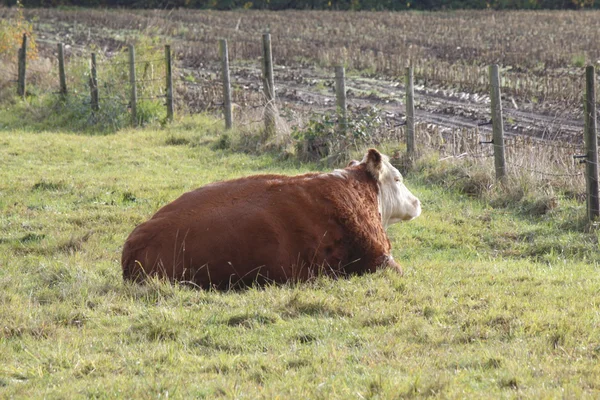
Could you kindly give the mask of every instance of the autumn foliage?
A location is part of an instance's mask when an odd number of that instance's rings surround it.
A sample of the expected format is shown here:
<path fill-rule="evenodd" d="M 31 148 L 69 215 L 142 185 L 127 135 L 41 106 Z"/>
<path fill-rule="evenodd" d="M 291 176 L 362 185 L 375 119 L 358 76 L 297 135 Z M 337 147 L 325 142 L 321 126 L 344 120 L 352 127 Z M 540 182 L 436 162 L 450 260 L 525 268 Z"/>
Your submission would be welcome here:
<path fill-rule="evenodd" d="M 12 61 L 17 59 L 18 51 L 22 44 L 23 35 L 27 35 L 28 39 L 27 50 L 27 58 L 31 60 L 37 58 L 37 48 L 32 23 L 26 20 L 23 14 L 21 2 L 19 0 L 15 9 L 14 17 L 0 20 L 0 58 L 6 60 Z"/>

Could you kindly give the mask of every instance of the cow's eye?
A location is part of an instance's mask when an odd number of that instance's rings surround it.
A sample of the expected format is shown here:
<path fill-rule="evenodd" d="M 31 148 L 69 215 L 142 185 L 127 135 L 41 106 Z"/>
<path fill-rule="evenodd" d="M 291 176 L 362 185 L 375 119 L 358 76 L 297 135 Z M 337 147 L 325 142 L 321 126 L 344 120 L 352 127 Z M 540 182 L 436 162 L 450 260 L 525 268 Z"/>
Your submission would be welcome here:
<path fill-rule="evenodd" d="M 401 180 L 401 178 L 399 177 L 395 177 L 395 181 L 398 182 L 402 181 Z"/>

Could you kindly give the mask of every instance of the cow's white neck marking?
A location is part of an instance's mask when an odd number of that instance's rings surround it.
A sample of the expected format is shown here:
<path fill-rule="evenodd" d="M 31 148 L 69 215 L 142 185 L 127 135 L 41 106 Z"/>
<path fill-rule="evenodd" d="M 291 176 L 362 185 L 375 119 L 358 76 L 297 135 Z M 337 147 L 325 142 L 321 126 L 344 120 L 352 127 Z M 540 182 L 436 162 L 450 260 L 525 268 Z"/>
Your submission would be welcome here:
<path fill-rule="evenodd" d="M 334 171 L 328 174 L 329 175 L 344 179 L 347 179 L 347 175 L 348 175 L 347 171 L 342 169 L 335 169 Z"/>
<path fill-rule="evenodd" d="M 402 177 L 395 167 L 390 163 L 388 158 L 385 155 L 382 160 L 382 169 L 378 181 L 378 206 L 383 226 L 386 230 L 391 225 L 400 221 L 394 214 L 397 213 L 398 201 L 404 202 L 402 208 L 408 208 L 412 206 L 412 198 L 419 202 L 402 183 Z"/>
<path fill-rule="evenodd" d="M 382 192 L 381 184 L 378 181 L 378 195 L 377 193 L 378 210 L 379 214 L 382 220 L 383 227 L 387 230 L 388 225 L 386 220 L 384 217 L 383 209 L 381 192 Z M 389 217 L 386 219 L 389 220 Z"/>

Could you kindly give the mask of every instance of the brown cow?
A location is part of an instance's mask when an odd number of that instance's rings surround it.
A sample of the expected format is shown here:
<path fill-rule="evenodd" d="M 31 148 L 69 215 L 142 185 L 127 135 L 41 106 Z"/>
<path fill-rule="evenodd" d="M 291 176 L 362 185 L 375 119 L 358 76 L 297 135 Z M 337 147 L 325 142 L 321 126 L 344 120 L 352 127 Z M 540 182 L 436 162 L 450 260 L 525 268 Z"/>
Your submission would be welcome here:
<path fill-rule="evenodd" d="M 211 184 L 185 194 L 162 208 L 148 221 L 136 227 L 125 242 L 122 257 L 124 279 L 140 281 L 149 276 L 156 276 L 174 281 L 189 282 L 204 288 L 223 288 L 244 284 L 306 280 L 320 273 L 334 276 L 363 273 L 387 266 L 403 272 L 391 255 L 391 246 L 385 230 L 390 224 L 415 218 L 421 214 L 420 201 L 404 186 L 400 172 L 390 164 L 388 158 L 371 148 L 361 162 L 354 161 L 346 168 L 327 173 L 311 173 L 297 176 L 259 175 Z"/>

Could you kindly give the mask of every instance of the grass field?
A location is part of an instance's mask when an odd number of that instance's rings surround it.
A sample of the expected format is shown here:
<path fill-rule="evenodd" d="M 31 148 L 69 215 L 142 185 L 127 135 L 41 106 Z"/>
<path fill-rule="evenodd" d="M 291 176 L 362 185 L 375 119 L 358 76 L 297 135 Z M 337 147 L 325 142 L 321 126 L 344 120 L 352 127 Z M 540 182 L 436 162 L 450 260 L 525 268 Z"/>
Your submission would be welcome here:
<path fill-rule="evenodd" d="M 143 286 L 122 283 L 119 259 L 122 244 L 133 227 L 185 191 L 213 181 L 267 171 L 294 174 L 315 169 L 313 164 L 299 164 L 270 155 L 258 156 L 214 149 L 222 122 L 200 117 L 157 130 L 133 130 L 102 136 L 4 130 L 0 137 L 0 398 L 203 398 L 436 398 L 598 398 L 600 392 L 600 288 L 598 233 L 581 230 L 584 205 L 560 197 L 558 206 L 545 215 L 533 217 L 516 208 L 497 208 L 428 182 L 424 171 L 407 176 L 407 185 L 423 202 L 423 216 L 409 223 L 392 226 L 389 233 L 396 258 L 406 270 L 403 278 L 387 272 L 341 280 L 320 279 L 310 283 L 224 293 L 203 291 L 156 282 Z"/>

